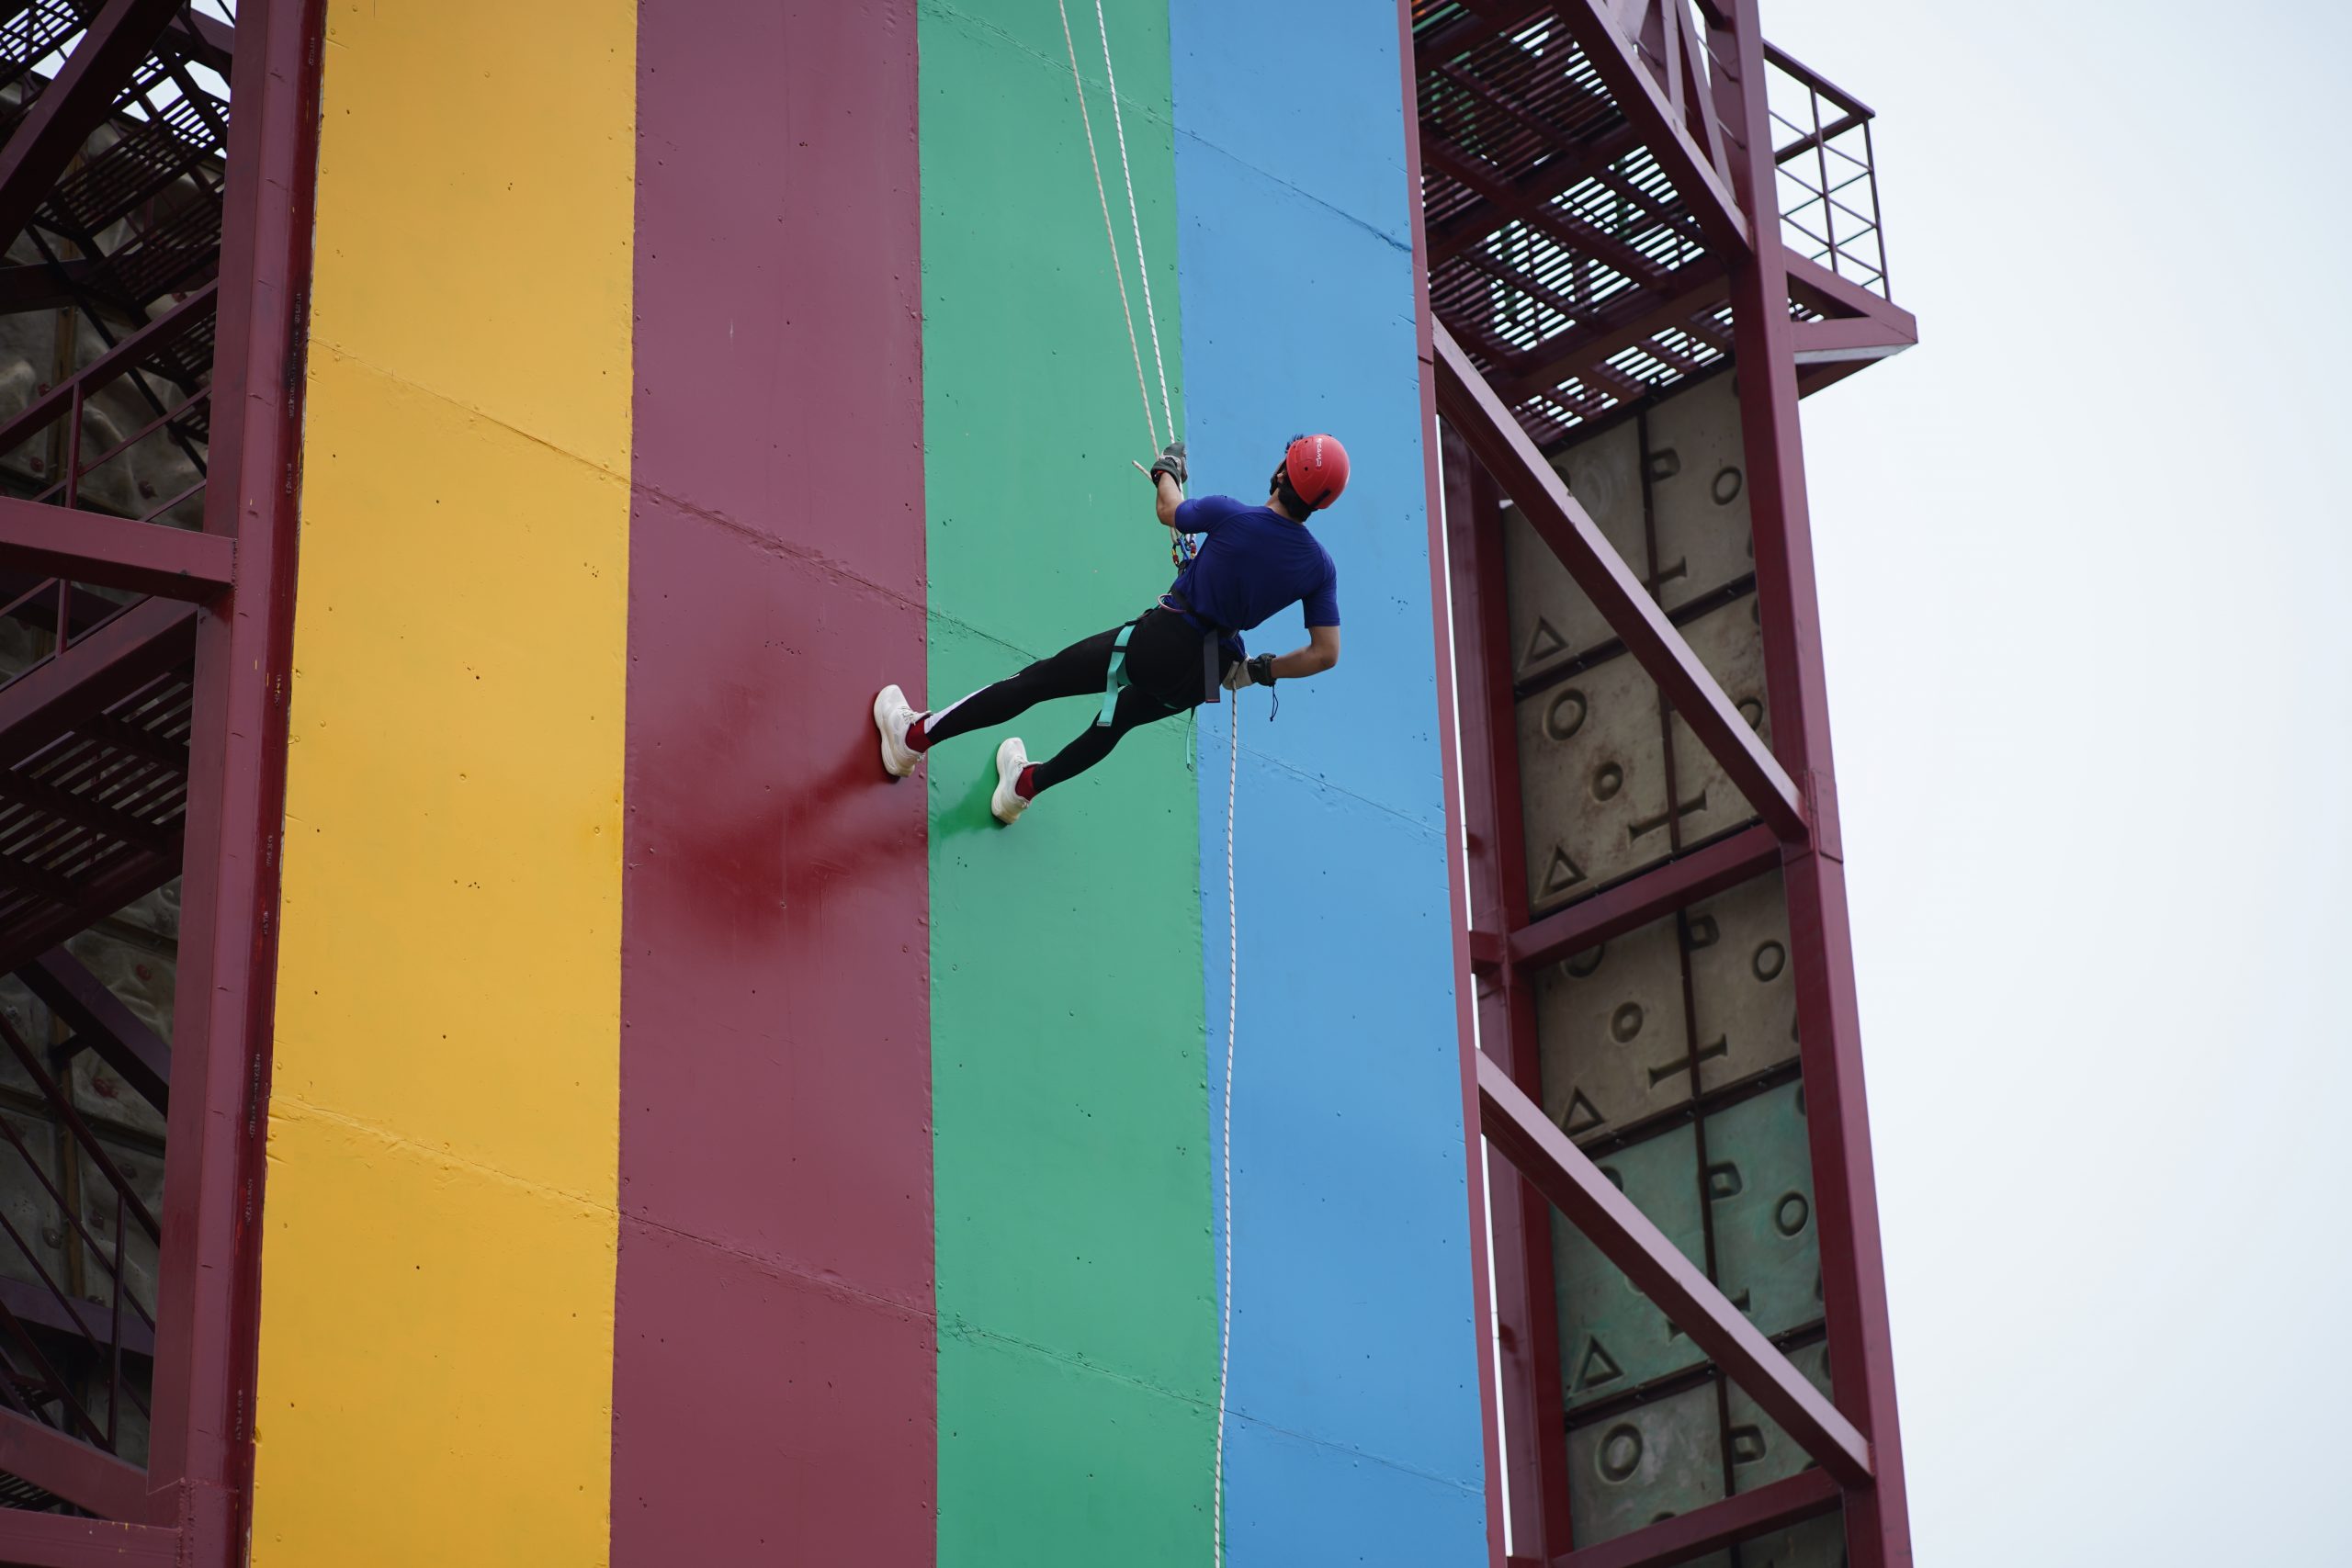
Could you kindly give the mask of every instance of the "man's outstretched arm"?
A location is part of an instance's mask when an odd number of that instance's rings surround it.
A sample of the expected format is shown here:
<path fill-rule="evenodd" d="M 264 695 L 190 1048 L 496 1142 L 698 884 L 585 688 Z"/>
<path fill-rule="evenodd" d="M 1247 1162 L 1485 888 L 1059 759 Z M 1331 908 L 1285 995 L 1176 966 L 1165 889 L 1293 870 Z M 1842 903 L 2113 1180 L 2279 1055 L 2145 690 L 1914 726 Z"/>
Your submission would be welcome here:
<path fill-rule="evenodd" d="M 1315 626 L 1309 628 L 1310 642 L 1306 647 L 1279 655 L 1259 655 L 1234 668 L 1225 684 L 1236 690 L 1248 683 L 1271 684 L 1277 681 L 1306 678 L 1326 671 L 1339 663 L 1340 642 L 1339 626 Z"/>

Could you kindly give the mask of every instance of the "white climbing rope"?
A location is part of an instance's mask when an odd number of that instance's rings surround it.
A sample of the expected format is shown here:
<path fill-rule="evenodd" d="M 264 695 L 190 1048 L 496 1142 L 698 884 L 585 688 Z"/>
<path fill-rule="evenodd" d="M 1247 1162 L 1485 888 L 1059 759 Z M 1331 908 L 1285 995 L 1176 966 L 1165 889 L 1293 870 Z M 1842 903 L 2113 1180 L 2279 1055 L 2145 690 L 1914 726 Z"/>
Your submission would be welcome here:
<path fill-rule="evenodd" d="M 1232 705 L 1226 837 L 1226 870 L 1228 940 L 1228 1003 L 1221 1116 L 1221 1230 L 1223 1240 L 1223 1285 L 1220 1303 L 1218 1388 L 1212 1495 L 1213 1568 L 1222 1568 L 1224 1508 L 1223 1467 L 1228 1406 L 1233 1280 L 1231 1122 L 1236 1021 L 1238 1018 L 1238 932 L 1235 887 L 1235 822 L 1239 741 L 1239 694 L 1236 692 Z M 1057 0 L 1085 138 L 1151 446 L 1156 453 L 1162 445 L 1134 325 L 1115 227 L 1110 209 L 1065 0 Z M 1094 3 L 1139 278 L 1168 435 L 1174 442 L 1178 434 L 1165 369 L 1115 77 L 1102 0 Z"/>
<path fill-rule="evenodd" d="M 1150 449 L 1157 454 L 1162 445 L 1149 395 L 1133 321 L 1117 239 L 1102 174 L 1065 0 L 1057 0 L 1090 159 L 1097 191 L 1123 313 L 1147 422 Z M 1157 363 L 1160 355 L 1154 319 L 1150 322 Z M 1123 168 L 1126 158 L 1123 129 L 1119 127 L 1119 141 Z M 1117 98 L 1114 84 L 1114 127 L 1117 123 Z M 1142 252 L 1139 228 L 1136 245 L 1140 267 Z M 1170 440 L 1176 438 L 1171 416 L 1169 423 Z M 1108 47 L 1106 31 L 1104 44 L 1107 71 Z M 1148 312 L 1148 275 L 1144 277 Z M 1131 179 L 1130 204 L 1133 210 Z"/>
<path fill-rule="evenodd" d="M 1239 693 L 1236 691 L 1231 706 L 1226 857 L 1228 928 L 1228 1009 L 1221 1123 L 1223 1276 L 1219 1342 L 1220 1358 L 1213 1495 L 1213 1568 L 1222 1568 L 1223 1461 L 1227 1421 L 1233 1292 L 1232 1167 L 1231 1134 L 1235 1052 L 1235 1029 L 1238 1013 L 1238 930 L 1235 891 L 1235 814 L 1239 742 Z"/>
<path fill-rule="evenodd" d="M 1170 440 L 1176 440 L 1177 433 L 1158 333 L 1131 170 L 1124 133 L 1124 126 L 1102 0 L 1096 0 L 1098 28 L 1102 39 L 1108 88 L 1114 112 L 1114 129 L 1135 240 L 1138 269 L 1155 363 Z"/>

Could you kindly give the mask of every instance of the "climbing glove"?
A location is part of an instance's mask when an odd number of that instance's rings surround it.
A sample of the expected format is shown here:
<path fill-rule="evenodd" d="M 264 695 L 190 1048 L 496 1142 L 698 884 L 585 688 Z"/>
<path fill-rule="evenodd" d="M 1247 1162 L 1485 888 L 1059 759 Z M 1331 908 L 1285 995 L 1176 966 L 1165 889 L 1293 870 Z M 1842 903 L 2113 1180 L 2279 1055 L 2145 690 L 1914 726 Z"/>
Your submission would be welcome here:
<path fill-rule="evenodd" d="M 1182 489 L 1188 484 L 1188 476 L 1185 443 L 1173 440 L 1166 446 L 1148 471 L 1155 487 L 1159 475 L 1165 473 L 1173 479 Z"/>

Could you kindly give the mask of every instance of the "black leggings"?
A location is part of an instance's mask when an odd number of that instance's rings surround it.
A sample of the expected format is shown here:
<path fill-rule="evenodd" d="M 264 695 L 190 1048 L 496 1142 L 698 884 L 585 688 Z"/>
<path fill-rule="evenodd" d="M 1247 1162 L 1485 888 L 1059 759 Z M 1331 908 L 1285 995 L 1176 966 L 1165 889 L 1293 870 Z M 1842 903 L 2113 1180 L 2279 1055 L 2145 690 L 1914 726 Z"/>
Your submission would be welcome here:
<path fill-rule="evenodd" d="M 1125 650 L 1128 684 L 1121 690 L 1111 724 L 1098 723 L 1118 627 L 1091 636 L 925 718 L 925 748 L 959 735 L 1007 723 L 1040 701 L 1085 695 L 1096 701 L 1086 729 L 1051 758 L 1038 764 L 1035 783 L 1039 792 L 1074 777 L 1103 760 L 1129 729 L 1196 707 L 1209 696 L 1203 648 L 1204 634 L 1180 615 L 1156 607 L 1138 621 Z"/>

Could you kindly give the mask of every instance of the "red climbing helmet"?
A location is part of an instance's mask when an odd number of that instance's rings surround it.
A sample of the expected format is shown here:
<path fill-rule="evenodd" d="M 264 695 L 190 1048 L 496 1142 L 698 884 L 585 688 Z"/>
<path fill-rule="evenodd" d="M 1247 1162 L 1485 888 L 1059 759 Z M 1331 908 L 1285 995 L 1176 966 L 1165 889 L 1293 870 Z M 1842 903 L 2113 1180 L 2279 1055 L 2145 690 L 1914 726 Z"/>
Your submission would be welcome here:
<path fill-rule="evenodd" d="M 1313 511 L 1327 508 L 1339 499 L 1348 483 L 1351 464 L 1346 450 L 1335 436 L 1320 433 L 1295 436 L 1288 444 L 1280 472 L 1299 498 Z"/>

